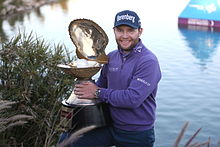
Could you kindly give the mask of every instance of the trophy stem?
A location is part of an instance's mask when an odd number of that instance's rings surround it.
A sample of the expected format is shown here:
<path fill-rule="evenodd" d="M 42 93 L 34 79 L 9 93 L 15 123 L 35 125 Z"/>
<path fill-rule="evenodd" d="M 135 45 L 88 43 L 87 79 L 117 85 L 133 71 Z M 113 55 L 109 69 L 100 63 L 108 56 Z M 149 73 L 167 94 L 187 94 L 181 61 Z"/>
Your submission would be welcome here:
<path fill-rule="evenodd" d="M 67 104 L 74 105 L 94 105 L 98 103 L 97 99 L 81 99 L 77 97 L 74 93 L 74 92 L 73 90 L 70 96 L 66 101 Z M 92 81 L 91 78 L 86 79 L 84 78 L 82 79 L 77 79 L 76 84 L 79 83 L 83 82 L 84 81 Z"/>

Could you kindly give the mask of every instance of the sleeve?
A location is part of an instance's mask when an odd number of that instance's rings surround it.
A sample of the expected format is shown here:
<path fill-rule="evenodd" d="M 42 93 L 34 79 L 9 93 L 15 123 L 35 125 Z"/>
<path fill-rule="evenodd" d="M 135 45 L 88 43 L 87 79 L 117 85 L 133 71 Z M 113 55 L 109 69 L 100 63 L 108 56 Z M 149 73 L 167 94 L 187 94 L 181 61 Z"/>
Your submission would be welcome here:
<path fill-rule="evenodd" d="M 147 98 L 149 96 L 157 89 L 158 82 L 160 81 L 161 77 L 161 73 L 158 61 L 156 60 L 150 60 L 146 61 L 145 59 L 145 62 L 140 63 L 137 67 L 135 71 L 132 79 L 130 83 L 128 88 L 124 90 L 115 90 L 102 88 L 100 93 L 100 97 L 102 101 L 106 101 L 105 102 L 110 104 L 115 107 L 128 108 L 136 108 L 140 106 Z"/>

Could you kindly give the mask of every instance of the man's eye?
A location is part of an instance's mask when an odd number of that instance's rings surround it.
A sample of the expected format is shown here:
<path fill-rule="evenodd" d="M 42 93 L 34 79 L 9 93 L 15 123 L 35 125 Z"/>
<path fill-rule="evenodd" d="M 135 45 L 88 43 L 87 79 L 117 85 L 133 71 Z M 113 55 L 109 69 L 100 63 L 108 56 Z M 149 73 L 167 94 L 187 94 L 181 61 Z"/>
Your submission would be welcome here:
<path fill-rule="evenodd" d="M 129 32 L 134 32 L 134 29 L 130 29 Z"/>

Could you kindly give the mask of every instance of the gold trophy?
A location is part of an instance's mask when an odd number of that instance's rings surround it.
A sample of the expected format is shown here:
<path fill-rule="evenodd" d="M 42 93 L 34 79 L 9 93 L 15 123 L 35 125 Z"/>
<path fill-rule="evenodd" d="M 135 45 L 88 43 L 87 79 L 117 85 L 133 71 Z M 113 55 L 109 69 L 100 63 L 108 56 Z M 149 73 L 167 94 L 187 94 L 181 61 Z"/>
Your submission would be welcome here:
<path fill-rule="evenodd" d="M 104 31 L 99 25 L 92 21 L 87 19 L 77 19 L 72 21 L 69 25 L 69 34 L 72 41 L 76 47 L 76 54 L 78 58 L 75 62 L 64 65 L 62 64 L 56 65 L 60 68 L 66 73 L 76 78 L 76 83 L 80 83 L 81 81 L 92 80 L 92 77 L 101 69 L 101 65 L 108 63 L 108 59 L 105 53 L 105 49 L 108 43 L 108 37 Z M 72 92 L 69 98 L 62 101 L 61 116 L 61 127 L 66 131 L 78 130 L 85 127 L 90 126 L 94 126 L 99 127 L 104 126 L 110 123 L 110 118 L 108 110 L 107 104 L 99 102 L 97 99 L 80 99 Z"/>

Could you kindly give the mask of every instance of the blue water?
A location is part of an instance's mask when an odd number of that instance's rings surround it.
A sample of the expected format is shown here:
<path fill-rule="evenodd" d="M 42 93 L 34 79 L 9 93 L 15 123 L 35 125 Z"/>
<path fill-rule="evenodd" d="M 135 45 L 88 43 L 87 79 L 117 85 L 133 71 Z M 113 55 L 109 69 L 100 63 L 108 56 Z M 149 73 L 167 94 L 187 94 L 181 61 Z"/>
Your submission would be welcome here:
<path fill-rule="evenodd" d="M 61 3 L 52 5 L 44 6 L 38 11 L 34 11 L 22 17 L 4 20 L 2 23 L 4 36 L 12 36 L 17 33 L 19 29 L 27 32 L 31 31 L 48 42 L 56 44 L 61 43 L 65 44 L 70 51 L 74 54 L 75 48 L 68 35 L 68 26 L 71 20 L 78 18 L 86 18 L 91 19 L 98 23 L 107 33 L 110 41 L 106 49 L 107 53 L 116 47 L 112 30 L 113 22 L 115 13 L 124 9 L 131 9 L 137 11 L 141 17 L 144 31 L 141 37 L 146 46 L 156 54 L 160 63 L 163 77 L 159 85 L 157 97 L 157 118 L 155 126 L 156 134 L 156 147 L 168 147 L 173 145 L 179 133 L 185 122 L 189 121 L 189 125 L 181 142 L 183 144 L 194 134 L 196 130 L 202 127 L 202 130 L 193 141 L 206 142 L 210 136 L 212 145 L 215 147 L 220 140 L 220 107 L 220 103 L 218 99 L 220 99 L 220 41 L 220 33 L 208 31 L 203 28 L 203 30 L 196 28 L 178 28 L 177 23 L 178 16 L 189 1 L 190 0 L 169 0 L 165 1 L 161 0 L 154 0 L 150 1 L 138 0 L 134 1 L 128 0 L 113 0 L 109 1 L 95 0 L 90 1 L 82 0 L 66 0 Z"/>

